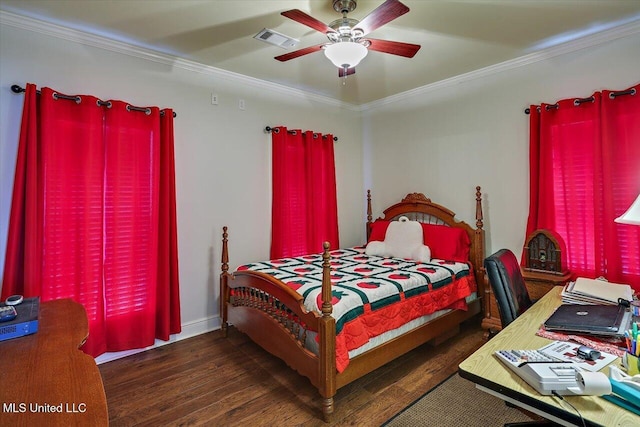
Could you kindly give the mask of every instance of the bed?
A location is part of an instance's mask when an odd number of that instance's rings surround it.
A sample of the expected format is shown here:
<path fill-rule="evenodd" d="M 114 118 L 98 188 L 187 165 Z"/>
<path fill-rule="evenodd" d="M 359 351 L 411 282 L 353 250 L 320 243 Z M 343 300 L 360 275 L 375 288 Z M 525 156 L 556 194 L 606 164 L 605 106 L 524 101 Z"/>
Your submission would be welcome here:
<path fill-rule="evenodd" d="M 402 217 L 421 223 L 425 231 L 430 227 L 468 237 L 466 261 L 434 258 L 429 264 L 403 259 L 372 256 L 365 254 L 365 246 L 331 250 L 326 242 L 322 254 L 253 263 L 239 267 L 235 272 L 229 272 L 228 227 L 223 227 L 220 283 L 222 332 L 225 337 L 230 324 L 247 335 L 264 349 L 283 360 L 293 369 L 310 380 L 321 396 L 321 408 L 324 420 L 329 422 L 334 409 L 334 397 L 337 390 L 426 342 L 443 340 L 457 333 L 460 323 L 479 314 L 486 303 L 485 292 L 488 287 L 485 280 L 483 262 L 485 255 L 481 190 L 476 186 L 476 228 L 455 219 L 455 212 L 433 202 L 421 193 L 409 193 L 402 201 L 384 210 L 383 216 L 373 221 L 370 190 L 367 194 L 367 241 L 375 240 L 381 229 Z M 399 295 L 370 296 L 370 289 L 380 284 L 398 288 Z M 343 301 L 361 298 L 365 308 L 341 309 Z M 370 320 L 393 319 L 391 330 L 384 330 Z M 418 277 L 426 279 L 426 284 L 411 281 Z M 375 332 L 363 331 L 364 326 L 374 328 Z M 404 316 L 402 324 L 394 319 Z M 396 316 L 407 311 L 410 315 Z M 411 282 L 406 288 L 403 282 Z"/>

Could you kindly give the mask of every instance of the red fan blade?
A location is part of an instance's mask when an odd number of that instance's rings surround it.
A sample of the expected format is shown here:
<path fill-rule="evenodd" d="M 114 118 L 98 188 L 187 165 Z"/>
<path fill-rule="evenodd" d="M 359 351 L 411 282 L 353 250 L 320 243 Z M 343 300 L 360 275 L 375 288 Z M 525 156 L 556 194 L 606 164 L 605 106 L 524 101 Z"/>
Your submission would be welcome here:
<path fill-rule="evenodd" d="M 285 11 L 280 14 L 284 16 L 318 31 L 325 34 L 329 32 L 336 32 L 324 23 L 314 18 L 302 11 L 297 9 L 292 9 L 294 10 Z"/>
<path fill-rule="evenodd" d="M 371 32 L 383 25 L 408 12 L 410 9 L 398 0 L 387 0 L 387 1 L 374 10 L 355 26 L 355 28 L 360 29 L 366 34 Z"/>
<path fill-rule="evenodd" d="M 325 43 L 308 47 L 294 51 L 275 57 L 275 59 L 282 62 L 286 61 L 305 55 L 321 50 Z"/>
<path fill-rule="evenodd" d="M 346 70 L 346 74 L 344 68 L 338 68 L 339 72 L 338 74 L 340 78 L 350 75 L 355 74 L 355 67 L 351 68 L 349 68 Z"/>
<path fill-rule="evenodd" d="M 421 47 L 420 45 L 412 44 L 408 43 L 391 41 L 385 40 L 373 39 L 367 38 L 371 43 L 368 48 L 370 50 L 382 52 L 410 58 L 414 56 Z"/>

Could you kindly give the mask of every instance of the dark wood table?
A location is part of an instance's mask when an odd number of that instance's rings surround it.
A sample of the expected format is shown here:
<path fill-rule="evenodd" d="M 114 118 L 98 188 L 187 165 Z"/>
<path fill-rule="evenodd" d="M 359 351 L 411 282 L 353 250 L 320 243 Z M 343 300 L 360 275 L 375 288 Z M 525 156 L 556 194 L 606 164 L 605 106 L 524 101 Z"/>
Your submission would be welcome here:
<path fill-rule="evenodd" d="M 93 358 L 78 349 L 88 336 L 88 320 L 83 306 L 68 299 L 40 303 L 38 331 L 34 334 L 0 342 L 0 424 L 9 426 L 108 426 L 107 402 L 100 372 Z"/>

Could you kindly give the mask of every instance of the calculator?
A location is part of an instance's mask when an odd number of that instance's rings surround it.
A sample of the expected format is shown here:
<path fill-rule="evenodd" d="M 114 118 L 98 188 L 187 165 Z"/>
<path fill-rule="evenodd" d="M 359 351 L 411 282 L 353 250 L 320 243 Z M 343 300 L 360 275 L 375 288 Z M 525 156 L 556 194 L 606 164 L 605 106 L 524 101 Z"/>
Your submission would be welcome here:
<path fill-rule="evenodd" d="M 500 358 L 505 359 L 506 362 L 519 366 L 524 363 L 531 362 L 555 362 L 559 360 L 553 358 L 538 350 L 532 350 L 528 349 L 526 350 L 500 350 L 496 353 Z"/>
<path fill-rule="evenodd" d="M 576 376 L 577 372 L 582 371 L 575 363 L 555 359 L 537 350 L 528 350 L 500 350 L 495 352 L 495 356 L 504 364 L 536 390 L 543 395 L 550 395 L 556 393 L 561 395 L 568 394 L 576 394 L 567 389 L 571 387 L 574 388 L 578 386 Z"/>

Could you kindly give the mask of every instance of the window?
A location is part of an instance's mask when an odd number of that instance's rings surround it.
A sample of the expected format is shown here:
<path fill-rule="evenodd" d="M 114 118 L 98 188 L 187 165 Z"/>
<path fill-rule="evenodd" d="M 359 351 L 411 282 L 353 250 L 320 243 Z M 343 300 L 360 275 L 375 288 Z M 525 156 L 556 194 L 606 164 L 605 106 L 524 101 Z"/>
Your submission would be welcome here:
<path fill-rule="evenodd" d="M 322 252 L 322 243 L 328 241 L 331 249 L 339 248 L 333 136 L 298 130 L 288 131 L 286 127 L 273 128 L 272 140 L 273 176 L 272 229 L 271 259 Z"/>
<path fill-rule="evenodd" d="M 527 234 L 537 229 L 553 229 L 563 238 L 567 246 L 568 267 L 575 276 L 596 277 L 602 276 L 613 282 L 627 283 L 640 291 L 640 227 L 615 223 L 614 219 L 625 212 L 640 192 L 640 95 L 637 87 L 618 92 L 608 91 L 599 92 L 586 99 L 566 99 L 552 105 L 531 106 L 530 150 L 531 198 Z"/>
<path fill-rule="evenodd" d="M 169 340 L 169 334 L 180 332 L 174 178 L 172 111 L 166 109 L 163 115 L 157 107 L 145 108 L 142 112 L 121 101 L 103 102 L 93 96 L 66 96 L 44 87 L 38 96 L 34 85 L 27 85 L 15 179 L 2 293 L 4 298 L 8 295 L 40 296 L 42 301 L 70 298 L 84 305 L 89 321 L 89 337 L 83 349 L 94 356 L 110 351 L 120 351 L 152 345 L 156 338 Z"/>

